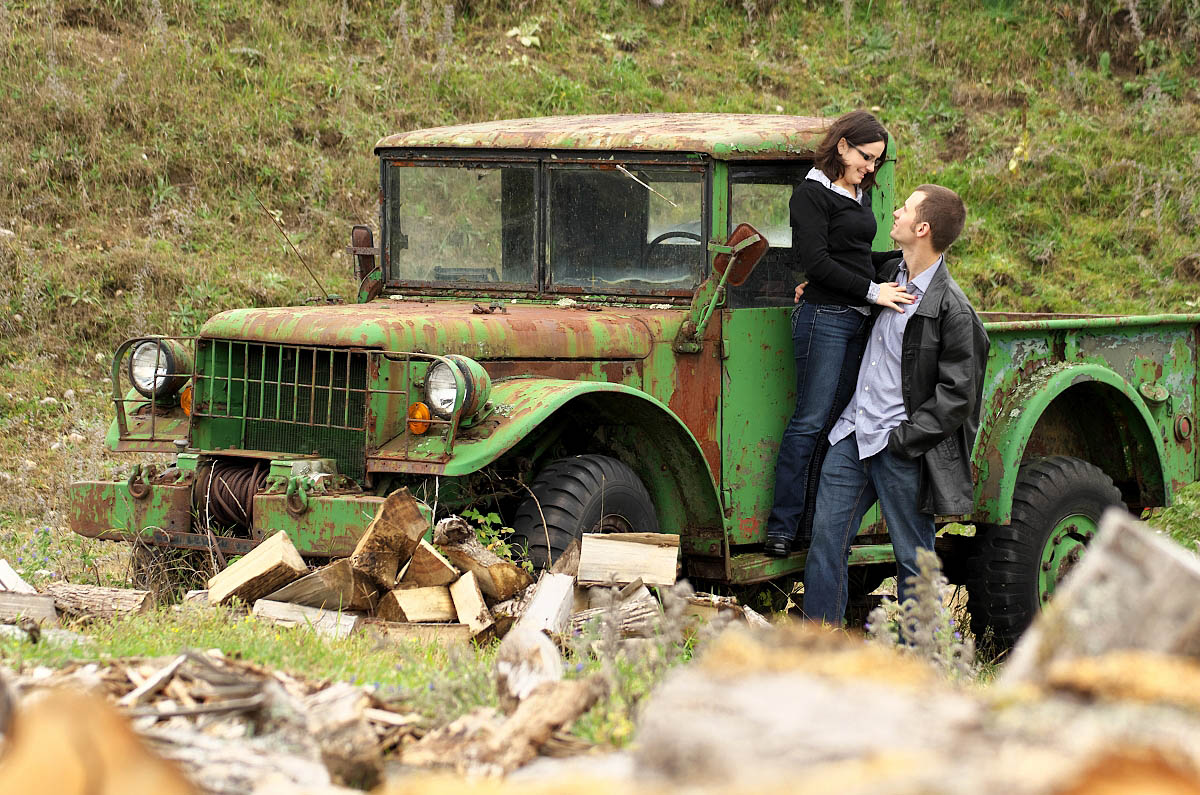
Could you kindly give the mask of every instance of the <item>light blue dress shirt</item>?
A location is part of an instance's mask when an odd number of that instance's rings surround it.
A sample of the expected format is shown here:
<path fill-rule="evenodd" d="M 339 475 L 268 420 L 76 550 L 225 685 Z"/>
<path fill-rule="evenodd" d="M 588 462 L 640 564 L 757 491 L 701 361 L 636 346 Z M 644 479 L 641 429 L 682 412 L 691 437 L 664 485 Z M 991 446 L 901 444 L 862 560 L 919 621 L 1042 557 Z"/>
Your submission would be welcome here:
<path fill-rule="evenodd" d="M 892 430 L 908 418 L 903 403 L 901 383 L 901 362 L 904 331 L 938 269 L 944 265 L 940 256 L 935 263 L 910 282 L 906 263 L 902 259 L 896 279 L 897 284 L 915 297 L 915 302 L 905 306 L 903 313 L 885 307 L 875 320 L 860 367 L 856 388 L 850 402 L 835 424 L 828 438 L 831 446 L 854 433 L 858 444 L 860 461 L 878 453 L 886 447 Z"/>

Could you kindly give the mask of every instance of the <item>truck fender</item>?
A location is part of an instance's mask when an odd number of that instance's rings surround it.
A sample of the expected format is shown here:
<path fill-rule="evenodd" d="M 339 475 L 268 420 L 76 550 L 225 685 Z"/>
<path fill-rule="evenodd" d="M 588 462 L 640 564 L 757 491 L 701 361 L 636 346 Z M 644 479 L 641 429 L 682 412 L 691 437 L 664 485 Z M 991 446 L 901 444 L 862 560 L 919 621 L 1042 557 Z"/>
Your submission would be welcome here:
<path fill-rule="evenodd" d="M 542 378 L 514 378 L 494 383 L 491 393 L 492 413 L 477 427 L 463 433 L 455 443 L 452 458 L 445 464 L 444 476 L 459 476 L 473 473 L 494 462 L 519 443 L 573 413 L 597 419 L 616 430 L 606 440 L 616 454 L 639 475 L 661 512 L 682 509 L 677 521 L 664 523 L 664 529 L 680 521 L 685 527 L 723 528 L 717 488 L 696 438 L 668 406 L 642 391 L 623 384 Z"/>
<path fill-rule="evenodd" d="M 1074 364 L 1046 368 L 1037 372 L 1008 395 L 997 413 L 983 418 L 972 459 L 976 472 L 974 521 L 995 524 L 1009 524 L 1012 516 L 1012 502 L 1018 471 L 1033 433 L 1048 407 L 1069 388 L 1089 384 L 1105 392 L 1128 419 L 1130 430 L 1143 452 L 1143 459 L 1150 466 L 1145 478 L 1161 496 L 1163 505 L 1171 499 L 1169 480 L 1163 476 L 1166 471 L 1165 451 L 1154 420 L 1144 401 L 1124 379 L 1108 368 L 1093 364 Z M 1119 473 L 1108 472 L 1116 480 Z"/>

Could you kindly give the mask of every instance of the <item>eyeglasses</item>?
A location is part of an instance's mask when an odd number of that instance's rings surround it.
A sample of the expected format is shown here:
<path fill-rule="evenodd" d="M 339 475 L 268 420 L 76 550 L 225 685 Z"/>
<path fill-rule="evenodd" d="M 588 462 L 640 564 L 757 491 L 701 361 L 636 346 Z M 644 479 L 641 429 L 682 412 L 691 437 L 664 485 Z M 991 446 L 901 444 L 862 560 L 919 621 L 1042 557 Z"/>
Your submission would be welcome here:
<path fill-rule="evenodd" d="M 857 146 L 848 142 L 846 143 L 853 149 L 867 162 L 873 162 L 876 168 L 880 167 L 884 162 L 884 155 L 882 155 L 877 158 L 874 157 Z"/>

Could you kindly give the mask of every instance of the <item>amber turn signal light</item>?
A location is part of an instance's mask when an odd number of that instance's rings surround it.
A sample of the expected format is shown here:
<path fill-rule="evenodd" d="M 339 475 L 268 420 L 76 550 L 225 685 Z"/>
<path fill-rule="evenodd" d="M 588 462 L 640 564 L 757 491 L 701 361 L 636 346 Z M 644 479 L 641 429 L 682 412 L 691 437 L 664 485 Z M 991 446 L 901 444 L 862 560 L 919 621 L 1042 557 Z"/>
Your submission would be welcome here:
<path fill-rule="evenodd" d="M 425 404 L 419 401 L 413 403 L 409 406 L 407 415 L 408 419 L 407 427 L 412 434 L 417 435 L 425 434 L 429 430 L 431 414 L 429 407 Z"/>
<path fill-rule="evenodd" d="M 179 396 L 180 405 L 185 414 L 190 417 L 192 413 L 193 401 L 193 390 L 192 385 L 188 384 L 181 392 Z"/>

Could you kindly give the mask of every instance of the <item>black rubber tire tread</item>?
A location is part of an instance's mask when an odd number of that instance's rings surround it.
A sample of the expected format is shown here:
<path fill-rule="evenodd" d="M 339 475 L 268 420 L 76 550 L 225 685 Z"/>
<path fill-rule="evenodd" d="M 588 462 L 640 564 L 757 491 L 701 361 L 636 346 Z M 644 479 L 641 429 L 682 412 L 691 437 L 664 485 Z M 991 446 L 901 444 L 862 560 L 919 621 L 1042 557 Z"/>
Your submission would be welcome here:
<path fill-rule="evenodd" d="M 996 651 L 1006 650 L 1013 645 L 1040 609 L 1038 582 L 1042 550 L 1053 528 L 1068 515 L 1080 513 L 1098 521 L 1105 508 L 1113 505 L 1126 507 L 1111 478 L 1097 467 L 1080 459 L 1066 456 L 1051 456 L 1022 463 L 1014 490 L 1012 520 L 1010 525 L 978 525 L 973 550 L 967 561 L 968 608 L 971 618 L 971 626 L 978 643 L 990 626 Z"/>
<path fill-rule="evenodd" d="M 658 532 L 659 525 L 653 503 L 643 483 L 630 467 L 614 458 L 596 453 L 554 460 L 542 470 L 530 485 L 533 496 L 525 499 L 518 508 L 513 523 L 513 542 L 525 550 L 536 568 L 545 568 L 551 558 L 557 559 L 576 538 L 594 530 L 601 521 L 601 509 L 608 517 L 622 517 L 631 532 Z"/>

